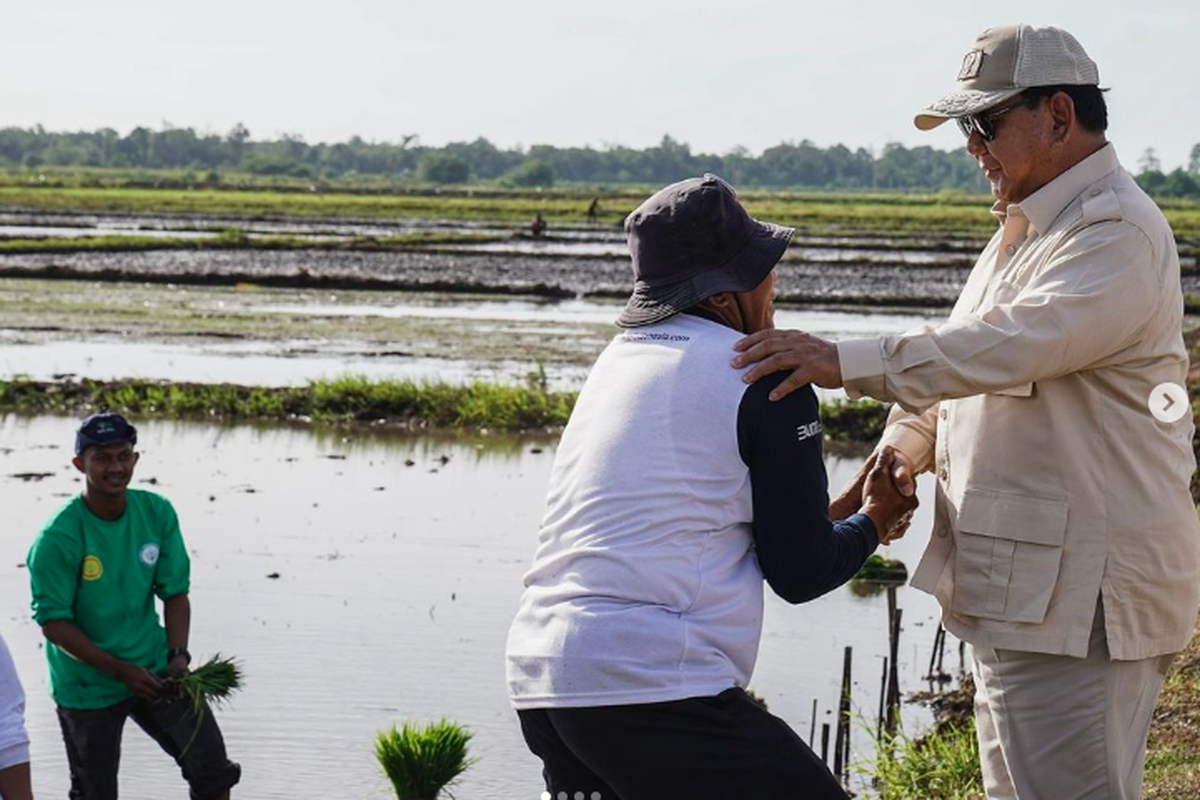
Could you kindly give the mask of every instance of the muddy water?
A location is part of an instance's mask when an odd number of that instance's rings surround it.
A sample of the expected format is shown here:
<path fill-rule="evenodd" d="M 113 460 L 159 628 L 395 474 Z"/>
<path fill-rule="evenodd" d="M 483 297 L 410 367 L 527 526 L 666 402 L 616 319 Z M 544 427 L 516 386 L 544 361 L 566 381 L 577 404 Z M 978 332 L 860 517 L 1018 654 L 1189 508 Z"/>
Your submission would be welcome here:
<path fill-rule="evenodd" d="M 35 380 L 58 380 L 66 378 L 108 380 L 134 378 L 196 383 L 228 383 L 271 387 L 305 385 L 311 381 L 353 375 L 379 380 L 384 379 L 465 383 L 474 380 L 519 382 L 535 365 L 514 360 L 478 361 L 377 355 L 358 342 L 333 342 L 308 340 L 181 343 L 98 338 L 86 341 L 59 338 L 34 340 L 0 329 L 0 376 L 27 376 Z M 556 369 L 554 389 L 580 385 L 586 376 L 586 367 Z"/>
<path fill-rule="evenodd" d="M 577 363 L 552 365 L 552 389 L 577 389 L 586 376 L 586 368 L 616 329 L 611 325 L 622 307 L 619 303 L 582 300 L 540 301 L 526 299 L 496 300 L 442 296 L 393 295 L 385 305 L 366 293 L 315 296 L 291 290 L 256 293 L 249 299 L 229 292 L 218 308 L 208 296 L 196 300 L 197 307 L 256 316 L 275 315 L 320 319 L 347 317 L 460 321 L 473 335 L 511 341 L 511 346 L 498 348 L 506 357 L 484 359 L 413 357 L 414 342 L 319 339 L 248 339 L 229 341 L 194 337 L 152 341 L 94 334 L 82 339 L 67 332 L 0 330 L 0 376 L 25 375 L 42 381 L 69 376 L 99 379 L 138 378 L 276 386 L 301 385 L 318 378 L 333 378 L 348 374 L 382 378 L 464 382 L 473 379 L 522 382 L 537 363 L 525 351 L 524 336 L 578 342 Z M 804 330 L 831 339 L 901 332 L 938 319 L 917 313 L 863 313 L 828 310 L 780 308 L 777 313 L 777 326 Z"/>
<path fill-rule="evenodd" d="M 99 228 L 10 225 L 0 225 L 0 238 L 67 239 L 117 234 L 136 235 L 141 237 L 164 238 L 210 238 L 217 235 L 213 232 L 163 230 L 157 229 Z"/>
<path fill-rule="evenodd" d="M 805 263 L 845 262 L 861 264 L 915 264 L 937 266 L 971 266 L 973 257 L 961 253 L 897 249 L 889 247 L 873 248 L 837 246 L 822 247 L 794 245 L 785 254 L 783 261 Z M 460 244 L 438 249 L 445 252 L 556 256 L 572 256 L 625 258 L 629 250 L 623 238 L 606 241 L 592 241 L 514 240 L 473 244 Z"/>
<path fill-rule="evenodd" d="M 630 290 L 630 266 L 627 258 L 544 257 L 515 254 L 470 254 L 446 252 L 378 252 L 301 250 L 297 251 L 175 251 L 0 255 L 0 268 L 8 277 L 37 277 L 53 273 L 75 277 L 196 283 L 270 282 L 276 285 L 317 286 L 333 281 L 347 288 L 359 287 L 446 291 L 535 294 L 546 296 L 623 296 Z M 779 265 L 777 286 L 782 298 L 816 302 L 852 302 L 872 304 L 948 305 L 957 297 L 969 271 L 969 266 L 948 266 L 786 261 Z"/>
<path fill-rule="evenodd" d="M 141 215 L 127 214 L 51 213 L 9 209 L 0 211 L 0 236 L 10 228 L 52 230 L 51 236 L 68 235 L 57 231 L 81 230 L 90 235 L 106 232 L 205 231 L 238 228 L 247 233 L 316 235 L 349 237 L 360 236 L 384 237 L 407 232 L 459 233 L 466 232 L 495 236 L 510 236 L 521 228 L 521 224 L 463 220 L 427 219 L 285 218 L 254 218 L 192 214 Z M 935 235 L 920 233 L 819 235 L 798 231 L 792 245 L 921 249 L 937 251 L 977 252 L 987 240 L 971 235 Z M 557 241 L 606 243 L 624 246 L 625 236 L 620 223 L 607 225 L 554 224 L 546 237 L 532 245 L 543 245 Z"/>
<path fill-rule="evenodd" d="M 476 731 L 472 752 L 480 758 L 455 793 L 460 800 L 535 799 L 541 791 L 537 762 L 526 751 L 506 699 L 502 659 L 505 634 L 532 551 L 555 443 L 513 439 L 343 438 L 300 430 L 153 423 L 142 425 L 138 478 L 170 497 L 178 508 L 193 561 L 193 652 L 202 657 L 219 650 L 244 660 L 248 687 L 220 717 L 232 755 L 244 765 L 243 798 L 332 796 L 349 799 L 386 797 L 386 785 L 371 757 L 375 731 L 405 719 L 454 718 Z M 27 574 L 19 566 L 35 529 L 80 486 L 66 463 L 73 422 L 62 418 L 0 418 L 0 487 L 6 507 L 6 534 L 0 541 L 0 624 L 26 685 L 36 791 L 41 798 L 66 795 L 66 767 L 46 680 L 39 632 L 28 617 Z M 813 697 L 818 699 L 817 727 L 833 720 L 844 645 L 854 646 L 855 706 L 873 722 L 885 643 L 885 597 L 858 597 L 845 588 L 798 608 L 769 597 L 754 689 L 807 740 Z M 128 728 L 123 759 L 123 798 L 146 800 L 183 795 L 182 784 L 166 758 L 132 725 Z M 906 627 L 900 650 L 902 690 L 919 689 L 934 635 L 934 603 L 913 589 L 900 589 Z M 929 520 L 929 486 L 922 486 L 923 506 L 910 537 L 890 548 L 913 567 Z M 831 483 L 841 486 L 857 464 L 830 458 Z M 854 730 L 855 750 L 870 750 L 866 732 Z M 29 483 L 12 475 L 39 471 L 52 476 Z M 926 718 L 913 708 L 905 720 L 915 726 Z M 946 666 L 958 666 L 954 644 Z"/>

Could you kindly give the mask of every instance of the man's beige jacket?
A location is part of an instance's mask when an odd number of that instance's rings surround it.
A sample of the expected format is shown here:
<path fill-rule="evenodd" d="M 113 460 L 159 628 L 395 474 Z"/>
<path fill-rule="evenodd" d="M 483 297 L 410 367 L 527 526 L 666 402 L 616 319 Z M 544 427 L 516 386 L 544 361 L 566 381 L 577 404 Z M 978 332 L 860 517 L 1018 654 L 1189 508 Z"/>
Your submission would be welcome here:
<path fill-rule="evenodd" d="M 1185 386 L 1189 358 L 1183 342 L 1180 269 L 1174 237 L 1162 213 L 1119 164 L 1109 144 L 1024 200 L 996 213 L 1004 221 L 976 264 L 947 323 L 906 334 L 839 342 L 842 376 L 849 394 L 896 402 L 883 438 L 937 477 L 934 533 L 913 579 L 914 586 L 937 595 L 948 631 L 975 645 L 1081 657 L 1086 654 L 1098 597 L 1102 597 L 1109 648 L 1114 659 L 1138 659 L 1181 651 L 1193 633 L 1200 594 L 1200 527 L 1188 487 L 1195 465 L 1191 443 L 1194 428 L 1190 412 L 1174 423 L 1159 422 L 1149 410 L 1153 390 L 1165 381 Z"/>

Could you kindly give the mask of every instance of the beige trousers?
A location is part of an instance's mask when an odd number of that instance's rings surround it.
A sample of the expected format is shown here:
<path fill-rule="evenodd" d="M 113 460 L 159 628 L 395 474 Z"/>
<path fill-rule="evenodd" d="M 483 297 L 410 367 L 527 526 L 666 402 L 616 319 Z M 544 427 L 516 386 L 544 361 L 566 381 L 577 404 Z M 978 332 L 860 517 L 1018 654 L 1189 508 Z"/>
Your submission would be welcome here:
<path fill-rule="evenodd" d="M 1134 661 L 1111 661 L 1104 632 L 1103 612 L 1098 609 L 1086 659 L 974 646 L 975 707 L 984 783 L 988 800 L 1140 800 L 1147 734 L 1165 673 L 1174 655 Z"/>

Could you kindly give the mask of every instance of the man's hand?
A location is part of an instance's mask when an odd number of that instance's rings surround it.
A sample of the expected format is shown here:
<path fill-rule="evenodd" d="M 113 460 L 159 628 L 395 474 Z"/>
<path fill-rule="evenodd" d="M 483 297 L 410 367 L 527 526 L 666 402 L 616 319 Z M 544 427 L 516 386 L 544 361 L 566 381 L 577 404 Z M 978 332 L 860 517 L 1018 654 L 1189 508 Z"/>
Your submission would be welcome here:
<path fill-rule="evenodd" d="M 853 479 L 830 504 L 829 515 L 832 520 L 841 521 L 858 511 L 864 503 L 864 489 L 868 476 L 882 454 L 878 449 L 866 459 Z M 898 491 L 905 496 L 914 496 L 916 491 L 915 471 L 911 459 L 899 450 L 892 449 L 893 455 L 891 474 Z M 900 538 L 904 533 L 900 531 L 894 538 Z M 907 522 L 911 522 L 910 514 Z"/>
<path fill-rule="evenodd" d="M 181 654 L 171 659 L 168 663 L 166 674 L 166 679 L 173 679 L 183 677 L 189 673 L 189 662 L 187 658 Z"/>
<path fill-rule="evenodd" d="M 863 491 L 868 475 L 875 466 L 879 456 L 879 452 L 875 451 L 866 459 L 853 479 L 830 504 L 829 514 L 832 521 L 841 521 L 858 512 L 863 503 Z"/>
<path fill-rule="evenodd" d="M 736 369 L 758 362 L 745 376 L 746 382 L 751 383 L 780 370 L 793 369 L 793 373 L 776 387 L 769 395 L 771 401 L 779 400 L 802 386 L 811 383 L 824 388 L 838 388 L 842 386 L 840 363 L 836 344 L 803 332 L 767 329 L 752 334 L 735 343 L 734 349 L 741 353 L 731 363 Z"/>
<path fill-rule="evenodd" d="M 163 686 L 162 680 L 148 670 L 123 661 L 116 671 L 115 677 L 122 682 L 132 694 L 143 699 L 151 701 L 155 700 L 160 696 Z"/>
<path fill-rule="evenodd" d="M 906 496 L 916 496 L 916 482 L 914 465 L 909 457 L 898 450 L 893 450 L 894 456 L 891 471 L 893 481 L 900 493 Z"/>
<path fill-rule="evenodd" d="M 915 493 L 907 496 L 898 490 L 893 480 L 893 471 L 895 466 L 896 452 L 892 447 L 884 447 L 877 457 L 873 466 L 867 476 L 863 490 L 863 505 L 861 512 L 871 517 L 880 536 L 880 542 L 886 544 L 902 535 L 907 528 L 906 515 L 911 519 L 911 512 L 917 508 L 918 502 Z"/>
<path fill-rule="evenodd" d="M 907 511 L 900 518 L 880 539 L 881 544 L 888 545 L 904 536 L 911 525 L 914 511 Z"/>

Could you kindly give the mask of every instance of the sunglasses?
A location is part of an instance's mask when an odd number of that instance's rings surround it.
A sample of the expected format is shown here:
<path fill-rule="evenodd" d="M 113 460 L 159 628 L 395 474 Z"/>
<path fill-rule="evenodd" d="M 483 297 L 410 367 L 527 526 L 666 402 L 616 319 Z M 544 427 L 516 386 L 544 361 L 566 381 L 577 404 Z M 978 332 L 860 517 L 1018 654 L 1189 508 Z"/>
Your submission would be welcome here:
<path fill-rule="evenodd" d="M 978 133 L 984 141 L 993 141 L 996 135 L 995 122 L 1000 117 L 1025 104 L 1024 100 L 998 109 L 989 110 L 979 114 L 960 117 L 956 119 L 959 128 L 965 137 L 970 138 L 974 133 Z"/>

